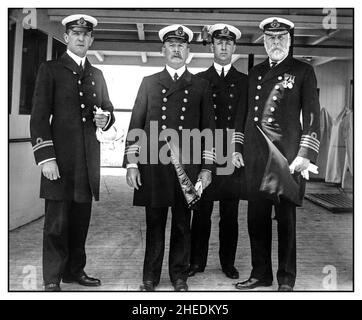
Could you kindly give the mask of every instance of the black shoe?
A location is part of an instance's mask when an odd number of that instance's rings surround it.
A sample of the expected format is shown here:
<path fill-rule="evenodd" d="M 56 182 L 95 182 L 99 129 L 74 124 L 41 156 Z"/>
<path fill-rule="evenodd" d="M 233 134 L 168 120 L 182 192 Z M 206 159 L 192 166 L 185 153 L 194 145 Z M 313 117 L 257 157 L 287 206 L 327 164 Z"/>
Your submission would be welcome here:
<path fill-rule="evenodd" d="M 188 291 L 188 287 L 186 281 L 181 279 L 177 279 L 174 283 L 173 281 L 174 290 L 177 291 Z"/>
<path fill-rule="evenodd" d="M 199 265 L 195 264 L 191 264 L 189 268 L 187 274 L 188 272 L 188 277 L 192 277 L 193 276 L 197 273 L 200 272 L 204 272 L 204 268 L 201 268 Z"/>
<path fill-rule="evenodd" d="M 239 273 L 235 267 L 233 266 L 228 266 L 230 267 L 226 267 L 222 268 L 222 270 L 226 276 L 227 277 L 233 279 L 238 279 L 239 277 Z"/>
<path fill-rule="evenodd" d="M 147 280 L 142 282 L 144 283 L 140 286 L 140 290 L 145 292 L 146 291 L 155 291 L 155 285 L 153 281 L 151 280 Z"/>
<path fill-rule="evenodd" d="M 61 289 L 59 285 L 60 284 L 53 283 L 51 283 L 44 286 L 44 291 L 51 292 L 57 292 L 61 291 Z"/>
<path fill-rule="evenodd" d="M 289 292 L 293 291 L 293 287 L 289 285 L 285 284 L 281 284 L 280 286 L 279 284 L 278 291 L 285 292 Z"/>
<path fill-rule="evenodd" d="M 77 283 L 83 286 L 89 286 L 93 287 L 102 285 L 101 284 L 101 281 L 98 279 L 90 277 L 84 272 L 78 277 L 68 277 L 70 278 L 64 277 L 62 278 L 63 283 Z"/>
<path fill-rule="evenodd" d="M 235 288 L 239 290 L 244 290 L 253 289 L 259 287 L 268 287 L 272 285 L 272 281 L 267 281 L 259 280 L 255 278 L 249 278 L 248 280 L 241 282 L 239 282 L 235 284 Z"/>

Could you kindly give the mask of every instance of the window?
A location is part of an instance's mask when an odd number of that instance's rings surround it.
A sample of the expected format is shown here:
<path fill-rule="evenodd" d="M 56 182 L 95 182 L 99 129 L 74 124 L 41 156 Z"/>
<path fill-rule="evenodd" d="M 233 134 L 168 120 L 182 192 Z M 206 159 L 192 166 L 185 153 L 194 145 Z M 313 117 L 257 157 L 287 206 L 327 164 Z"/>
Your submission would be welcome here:
<path fill-rule="evenodd" d="M 38 30 L 29 30 L 25 29 L 23 39 L 22 65 L 21 76 L 21 86 L 20 99 L 19 114 L 30 114 L 32 107 L 32 98 L 34 90 L 37 73 L 39 67 L 42 62 L 46 61 L 47 47 L 47 42 L 48 36 L 44 33 Z"/>

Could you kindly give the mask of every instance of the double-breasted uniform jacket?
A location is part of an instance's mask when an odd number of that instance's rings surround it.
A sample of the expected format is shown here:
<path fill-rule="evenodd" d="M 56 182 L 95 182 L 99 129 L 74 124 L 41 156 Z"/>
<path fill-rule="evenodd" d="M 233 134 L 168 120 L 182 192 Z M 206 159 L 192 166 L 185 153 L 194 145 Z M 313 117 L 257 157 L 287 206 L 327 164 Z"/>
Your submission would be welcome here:
<path fill-rule="evenodd" d="M 166 143 L 162 138 L 158 141 L 161 131 L 168 129 L 173 129 L 178 133 L 180 143 L 174 151 L 180 154 L 179 160 L 192 183 L 196 184 L 198 173 L 203 169 L 214 170 L 214 159 L 213 146 L 207 146 L 203 142 L 200 151 L 203 158 L 193 162 L 193 155 L 194 151 L 191 143 L 189 151 L 183 153 L 181 133 L 183 129 L 197 129 L 201 131 L 207 128 L 213 132 L 215 125 L 211 97 L 207 81 L 190 73 L 187 69 L 176 82 L 172 80 L 167 70 L 165 69 L 161 72 L 144 78 L 139 89 L 133 110 L 127 137 L 124 161 L 124 166 L 135 161 L 129 159 L 130 155 L 142 157 L 147 153 L 147 162 L 137 163 L 141 176 L 142 185 L 139 189 L 134 191 L 134 205 L 140 206 L 161 207 L 174 206 L 176 189 L 179 183 L 176 176 L 175 169 L 172 164 L 161 164 L 158 156 L 162 148 L 167 148 Z M 134 129 L 142 129 L 146 133 L 145 140 L 141 141 L 131 137 L 130 132 Z M 157 163 L 150 163 L 150 152 L 157 155 Z M 157 130 L 150 135 L 151 122 L 157 123 Z M 152 143 L 150 139 L 156 139 L 156 144 Z"/>
<path fill-rule="evenodd" d="M 36 164 L 48 159 L 55 158 L 60 172 L 60 179 L 54 180 L 49 180 L 42 175 L 41 180 L 40 197 L 52 200 L 72 200 L 78 202 L 90 202 L 93 196 L 95 200 L 99 200 L 100 169 L 100 145 L 96 137 L 96 129 L 93 112 L 95 107 L 100 107 L 105 111 L 109 111 L 111 118 L 104 130 L 108 129 L 114 122 L 113 107 L 109 98 L 105 80 L 101 71 L 93 66 L 86 60 L 83 71 L 69 55 L 65 53 L 58 60 L 45 62 L 40 67 L 37 77 L 33 99 L 33 106 L 30 123 L 31 137 Z"/>
<path fill-rule="evenodd" d="M 217 167 L 225 167 L 226 164 L 219 164 L 217 155 L 222 154 L 225 158 L 228 149 L 232 151 L 229 147 L 233 144 L 235 145 L 235 150 L 239 150 L 242 146 L 244 138 L 243 135 L 244 130 L 243 125 L 245 121 L 247 110 L 247 76 L 236 70 L 232 65 L 223 81 L 213 65 L 207 70 L 196 75 L 209 81 L 212 95 L 213 105 L 215 116 L 216 129 L 222 129 L 223 135 L 222 145 L 215 143 L 216 154 L 216 158 Z M 235 168 L 234 172 L 230 175 L 214 175 L 212 182 L 202 195 L 203 199 L 210 200 L 219 200 L 240 198 L 242 186 L 245 182 L 243 169 L 239 169 Z M 228 138 L 227 132 L 231 129 L 235 129 L 235 125 L 236 117 L 242 126 Z M 231 154 L 228 161 L 231 162 Z"/>
<path fill-rule="evenodd" d="M 318 154 L 320 134 L 320 125 L 319 121 L 320 109 L 315 73 L 311 66 L 289 56 L 274 68 L 270 68 L 268 59 L 251 70 L 249 74 L 249 92 L 248 101 L 249 108 L 245 131 L 245 141 L 244 148 L 245 168 L 248 194 L 251 200 L 258 193 L 262 179 L 267 175 L 278 178 L 278 172 L 265 172 L 268 160 L 268 151 L 264 149 L 266 144 L 260 143 L 260 128 L 266 136 L 277 148 L 286 159 L 289 165 L 298 156 L 304 157 L 315 163 Z M 294 178 L 299 188 L 299 199 L 294 203 L 301 204 L 305 187 L 305 181 L 300 174 L 294 174 Z M 279 182 L 271 181 L 269 189 L 277 186 Z"/>

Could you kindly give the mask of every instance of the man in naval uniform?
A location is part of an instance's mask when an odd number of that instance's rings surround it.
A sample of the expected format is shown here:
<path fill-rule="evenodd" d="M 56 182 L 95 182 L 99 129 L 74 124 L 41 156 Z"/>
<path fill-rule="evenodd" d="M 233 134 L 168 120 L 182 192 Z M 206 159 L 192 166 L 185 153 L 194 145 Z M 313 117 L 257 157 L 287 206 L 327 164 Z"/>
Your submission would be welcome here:
<path fill-rule="evenodd" d="M 175 291 L 187 291 L 187 271 L 190 255 L 190 224 L 191 212 L 185 200 L 173 164 L 162 164 L 159 159 L 154 163 L 143 163 L 132 160 L 132 155 L 139 154 L 141 159 L 142 152 L 146 149 L 158 154 L 167 146 L 165 140 L 158 141 L 159 135 L 166 130 L 172 129 L 180 138 L 183 130 L 199 129 L 201 131 L 206 128 L 215 129 L 214 115 L 207 81 L 191 74 L 184 65 L 189 53 L 189 43 L 194 35 L 190 29 L 181 25 L 172 25 L 159 30 L 159 37 L 163 43 L 162 52 L 166 61 L 166 66 L 163 71 L 144 78 L 140 86 L 133 110 L 127 137 L 124 163 L 127 167 L 127 181 L 130 187 L 135 188 L 134 197 L 134 205 L 145 206 L 146 216 L 146 246 L 143 273 L 143 280 L 142 291 L 154 291 L 160 280 L 165 242 L 165 229 L 169 206 L 172 212 L 171 233 L 169 256 L 169 276 Z M 189 178 L 194 185 L 200 179 L 204 190 L 210 183 L 214 165 L 213 160 L 212 146 L 208 149 L 202 145 L 199 150 L 190 150 L 202 152 L 203 158 L 196 163 L 186 163 L 180 162 Z M 130 136 L 133 129 L 142 129 L 146 134 L 148 143 L 144 146 L 140 145 L 140 141 Z M 156 121 L 157 127 L 152 137 L 152 124 Z M 156 139 L 156 146 L 149 146 L 150 139 Z"/>
<path fill-rule="evenodd" d="M 84 270 L 86 263 L 85 243 L 90 220 L 92 199 L 99 200 L 100 167 L 100 146 L 96 136 L 96 128 L 107 130 L 114 122 L 113 107 L 108 95 L 106 84 L 101 71 L 92 66 L 86 58 L 86 54 L 93 41 L 93 27 L 97 25 L 97 20 L 93 17 L 81 14 L 65 17 L 62 22 L 66 30 L 64 35 L 67 51 L 59 60 L 45 62 L 40 67 L 36 81 L 30 125 L 31 137 L 35 159 L 42 171 L 40 197 L 45 199 L 45 217 L 43 239 L 43 277 L 46 291 L 60 291 L 60 281 L 67 283 L 75 282 L 85 286 L 100 286 L 100 280 L 88 277 Z M 101 108 L 104 112 L 95 114 L 96 108 Z"/>
<path fill-rule="evenodd" d="M 241 178 L 241 169 L 236 168 L 231 175 L 215 175 L 210 187 L 203 193 L 199 211 L 195 209 L 192 220 L 192 230 L 191 253 L 189 276 L 193 276 L 198 272 L 203 272 L 207 263 L 208 250 L 211 227 L 211 216 L 213 209 L 214 201 L 219 201 L 219 212 L 220 216 L 219 231 L 219 257 L 222 270 L 228 278 L 236 279 L 240 276 L 234 265 L 238 236 L 238 209 L 241 187 L 241 183 L 245 183 Z M 216 144 L 216 155 L 221 154 L 225 155 L 231 143 L 243 146 L 243 132 L 234 132 L 231 140 L 227 140 L 227 132 L 235 127 L 235 121 L 237 113 L 240 122 L 244 124 L 247 108 L 247 76 L 234 68 L 231 63 L 232 56 L 236 49 L 236 42 L 241 36 L 240 31 L 233 26 L 225 24 L 215 24 L 208 29 L 211 36 L 211 50 L 214 55 L 214 63 L 209 69 L 197 75 L 209 81 L 212 93 L 215 116 L 216 128 L 223 130 L 223 140 L 221 145 Z M 225 167 L 225 164 L 218 164 L 219 167 Z"/>
<path fill-rule="evenodd" d="M 319 121 L 320 107 L 318 98 L 316 78 L 313 68 L 308 64 L 295 59 L 289 53 L 291 38 L 290 32 L 294 27 L 293 22 L 281 18 L 273 17 L 261 21 L 260 26 L 264 33 L 264 44 L 268 57 L 264 62 L 254 67 L 249 74 L 249 109 L 245 129 L 244 159 L 248 196 L 248 229 L 251 243 L 252 271 L 249 279 L 236 284 L 236 288 L 241 290 L 272 285 L 273 277 L 271 256 L 272 224 L 271 212 L 274 205 L 278 232 L 278 264 L 277 279 L 280 291 L 292 291 L 296 281 L 296 205 L 301 206 L 305 188 L 305 182 L 311 162 L 315 163 L 319 149 L 319 138 L 320 134 Z"/>

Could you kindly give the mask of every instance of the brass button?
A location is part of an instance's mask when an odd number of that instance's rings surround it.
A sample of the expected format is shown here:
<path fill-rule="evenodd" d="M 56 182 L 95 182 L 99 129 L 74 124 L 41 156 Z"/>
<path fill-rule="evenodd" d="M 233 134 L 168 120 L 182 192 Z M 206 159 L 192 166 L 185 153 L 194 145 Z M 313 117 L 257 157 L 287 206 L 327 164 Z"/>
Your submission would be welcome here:
<path fill-rule="evenodd" d="M 258 80 L 261 80 L 263 78 L 260 76 L 258 76 Z"/>
<path fill-rule="evenodd" d="M 84 116 L 82 119 L 83 122 L 86 122 L 86 118 Z"/>
<path fill-rule="evenodd" d="M 187 94 L 190 92 L 187 90 L 184 91 L 186 95 Z"/>
<path fill-rule="evenodd" d="M 272 118 L 268 118 L 268 122 L 270 123 L 274 120 Z"/>
<path fill-rule="evenodd" d="M 274 112 L 276 110 L 274 109 L 276 108 L 272 107 L 270 108 L 271 112 Z"/>
<path fill-rule="evenodd" d="M 162 106 L 162 110 L 165 111 L 167 108 L 164 106 Z"/>
<path fill-rule="evenodd" d="M 95 84 L 95 82 L 93 80 L 92 83 L 93 87 Z"/>
<path fill-rule="evenodd" d="M 230 104 L 228 108 L 231 110 L 232 108 L 232 106 Z"/>
<path fill-rule="evenodd" d="M 282 80 L 282 76 L 280 76 L 279 75 L 278 80 Z"/>
<path fill-rule="evenodd" d="M 81 85 L 82 84 L 81 80 L 78 80 L 78 84 Z"/>
<path fill-rule="evenodd" d="M 217 116 L 215 116 L 215 120 L 217 120 Z"/>
<path fill-rule="evenodd" d="M 277 85 L 275 87 L 276 90 L 280 89 L 280 87 L 281 86 Z"/>
<path fill-rule="evenodd" d="M 183 115 L 179 117 L 181 118 L 179 119 L 184 120 L 184 116 Z"/>
<path fill-rule="evenodd" d="M 81 108 L 84 109 L 85 107 L 85 105 L 83 104 L 81 104 Z"/>
<path fill-rule="evenodd" d="M 166 125 L 162 125 L 162 129 L 165 130 L 167 128 Z"/>
<path fill-rule="evenodd" d="M 261 85 L 258 85 L 257 88 L 259 91 L 261 89 Z"/>
<path fill-rule="evenodd" d="M 213 97 L 215 98 L 217 96 L 214 92 Z"/>
<path fill-rule="evenodd" d="M 258 110 L 258 106 L 255 106 L 254 109 L 256 112 Z"/>
<path fill-rule="evenodd" d="M 233 98 L 234 96 L 234 94 L 230 94 L 230 98 Z"/>
<path fill-rule="evenodd" d="M 166 118 L 166 116 L 164 115 L 162 115 L 162 119 L 165 120 Z"/>
<path fill-rule="evenodd" d="M 254 121 L 257 122 L 259 120 L 258 117 L 254 117 Z"/>
<path fill-rule="evenodd" d="M 184 98 L 183 101 L 185 103 L 189 102 L 188 101 L 187 98 Z"/>
<path fill-rule="evenodd" d="M 215 110 L 217 107 L 217 105 L 215 104 L 213 106 Z"/>
<path fill-rule="evenodd" d="M 226 119 L 231 120 L 231 117 L 230 116 Z"/>
<path fill-rule="evenodd" d="M 259 100 L 259 96 L 255 96 L 255 100 Z"/>
<path fill-rule="evenodd" d="M 83 96 L 83 92 L 79 92 L 79 95 L 82 96 Z"/>
<path fill-rule="evenodd" d="M 182 130 L 184 128 L 181 126 L 179 126 L 179 130 Z"/>
<path fill-rule="evenodd" d="M 182 110 L 183 112 L 187 110 L 186 109 L 185 107 L 182 107 Z"/>
<path fill-rule="evenodd" d="M 96 97 L 96 93 L 93 93 L 93 97 Z"/>
<path fill-rule="evenodd" d="M 278 99 L 276 98 L 278 97 L 274 96 L 271 98 L 275 101 Z"/>
<path fill-rule="evenodd" d="M 234 85 L 233 83 L 229 86 L 234 87 L 235 87 L 235 83 Z"/>
<path fill-rule="evenodd" d="M 167 97 L 163 98 L 163 102 L 167 102 L 169 100 L 166 98 Z"/>
<path fill-rule="evenodd" d="M 162 92 L 164 95 L 166 93 L 166 89 L 163 89 Z"/>

